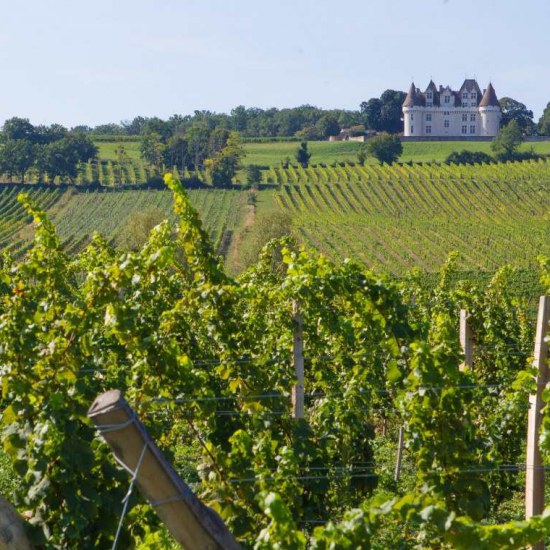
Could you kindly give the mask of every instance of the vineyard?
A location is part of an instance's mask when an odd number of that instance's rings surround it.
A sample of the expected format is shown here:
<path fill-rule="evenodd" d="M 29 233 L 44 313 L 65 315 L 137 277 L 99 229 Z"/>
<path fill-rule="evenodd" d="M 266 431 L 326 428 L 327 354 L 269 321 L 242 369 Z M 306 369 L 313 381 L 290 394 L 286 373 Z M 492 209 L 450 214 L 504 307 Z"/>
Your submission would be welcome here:
<path fill-rule="evenodd" d="M 89 243 L 94 232 L 98 232 L 107 239 L 114 240 L 125 230 L 126 220 L 134 214 L 148 209 L 155 209 L 173 220 L 172 207 L 172 195 L 169 191 L 140 189 L 130 190 L 105 189 L 91 190 L 66 187 L 38 187 L 11 184 L 0 186 L 0 248 L 7 250 L 15 257 L 21 256 L 30 245 L 33 233 L 29 225 L 31 220 L 17 200 L 18 193 L 28 190 L 32 200 L 49 214 L 56 226 L 63 248 L 69 252 L 77 252 Z M 226 250 L 232 234 L 239 222 L 243 203 L 243 194 L 236 190 L 215 190 L 202 189 L 189 191 L 190 199 L 199 212 L 216 250 L 223 254 Z"/>
<path fill-rule="evenodd" d="M 123 254 L 96 238 L 81 252 L 67 256 L 52 225 L 29 196 L 21 197 L 21 207 L 34 221 L 34 243 L 15 264 L 5 257 L 0 268 L 0 359 L 3 392 L 0 402 L 4 475 L 13 483 L 8 496 L 26 516 L 34 543 L 50 548 L 112 547 L 125 548 L 177 548 L 156 515 L 175 498 L 148 504 L 145 498 L 129 491 L 130 477 L 115 461 L 86 414 L 94 398 L 107 389 L 119 387 L 192 491 L 218 514 L 243 548 L 376 548 L 520 548 L 550 536 L 549 513 L 524 521 L 525 478 L 548 467 L 534 466 L 525 447 L 531 393 L 541 395 L 547 380 L 531 366 L 535 357 L 540 370 L 548 352 L 545 337 L 550 311 L 540 316 L 537 328 L 511 281 L 512 269 L 502 266 L 484 287 L 453 279 L 457 268 L 452 259 L 442 266 L 435 286 L 427 291 L 412 277 L 405 284 L 388 280 L 351 261 L 337 264 L 284 238 L 265 249 L 259 261 L 237 280 L 226 274 L 181 184 L 167 176 L 174 198 L 177 236 L 168 224 L 159 225 L 141 249 Z M 550 419 L 543 409 L 540 444 L 545 465 L 550 455 Z M 546 293 L 550 292 L 550 260 L 541 258 L 537 271 Z M 400 474 L 394 473 L 397 452 L 402 454 Z M 462 319 L 470 333 L 463 343 Z M 127 422 L 104 430 L 125 430 Z"/>
<path fill-rule="evenodd" d="M 190 190 L 189 198 L 198 211 L 218 253 L 226 257 L 233 241 L 237 242 L 236 253 L 247 249 L 250 231 L 273 211 L 286 212 L 291 221 L 288 230 L 297 240 L 320 251 L 335 262 L 350 258 L 360 261 L 377 271 L 401 277 L 414 267 L 426 273 L 435 273 L 451 251 L 458 250 L 457 268 L 464 272 L 489 273 L 504 264 L 513 264 L 530 277 L 529 288 L 535 288 L 537 256 L 550 254 L 550 215 L 547 198 L 550 192 L 550 162 L 532 161 L 479 166 L 426 165 L 362 166 L 339 162 L 331 165 L 274 167 L 262 171 L 263 185 L 256 191 L 203 188 Z M 6 184 L 0 186 L 0 246 L 19 258 L 30 244 L 32 235 L 28 217 L 16 199 L 18 192 L 28 190 L 33 200 L 48 213 L 57 228 L 64 249 L 73 253 L 83 249 L 96 230 L 111 242 L 115 242 L 125 231 L 132 214 L 152 208 L 170 217 L 172 202 L 170 191 L 117 186 L 107 177 L 105 187 L 28 185 Z M 90 182 L 96 179 L 95 164 L 89 163 Z M 252 207 L 254 215 L 247 223 L 243 220 Z M 256 201 L 254 208 L 248 202 L 250 197 Z M 145 179 L 151 174 L 144 174 L 135 182 Z"/>
<path fill-rule="evenodd" d="M 337 261 L 350 256 L 389 273 L 401 273 L 414 266 L 426 271 L 434 271 L 445 259 L 450 250 L 460 251 L 459 268 L 464 269 L 494 270 L 505 262 L 532 269 L 538 255 L 550 253 L 550 211 L 548 207 L 550 192 L 550 163 L 540 161 L 476 166 L 418 165 L 396 165 L 391 167 L 338 165 L 305 169 L 301 167 L 272 168 L 264 173 L 265 180 L 277 184 L 279 188 L 276 199 L 282 209 L 292 216 L 297 233 L 304 242 Z"/>

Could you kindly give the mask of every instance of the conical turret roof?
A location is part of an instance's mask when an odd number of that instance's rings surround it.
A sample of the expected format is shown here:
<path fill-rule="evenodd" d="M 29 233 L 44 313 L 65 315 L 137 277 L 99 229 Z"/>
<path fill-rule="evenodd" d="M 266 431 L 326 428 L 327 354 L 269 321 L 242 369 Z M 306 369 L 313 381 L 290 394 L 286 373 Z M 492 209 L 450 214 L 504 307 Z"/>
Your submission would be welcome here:
<path fill-rule="evenodd" d="M 484 93 L 480 103 L 478 107 L 499 107 L 498 99 L 497 98 L 496 93 L 491 83 L 489 83 L 487 88 Z"/>
<path fill-rule="evenodd" d="M 407 95 L 404 101 L 403 106 L 404 107 L 411 107 L 417 104 L 418 104 L 417 91 L 413 81 L 410 87 Z"/>

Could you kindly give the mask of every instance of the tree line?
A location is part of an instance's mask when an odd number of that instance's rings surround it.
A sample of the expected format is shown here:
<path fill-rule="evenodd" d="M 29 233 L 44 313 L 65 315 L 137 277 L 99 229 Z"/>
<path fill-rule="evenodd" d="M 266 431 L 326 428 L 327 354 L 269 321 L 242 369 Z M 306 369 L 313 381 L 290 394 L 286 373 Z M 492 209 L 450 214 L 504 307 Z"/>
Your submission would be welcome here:
<path fill-rule="evenodd" d="M 6 174 L 10 180 L 16 176 L 23 183 L 29 171 L 35 171 L 39 183 L 46 177 L 51 183 L 56 177 L 65 178 L 72 182 L 77 175 L 79 163 L 88 161 L 96 156 L 98 151 L 90 137 L 78 131 L 68 129 L 58 124 L 33 126 L 28 119 L 14 117 L 6 120 L 0 134 L 0 173 Z"/>

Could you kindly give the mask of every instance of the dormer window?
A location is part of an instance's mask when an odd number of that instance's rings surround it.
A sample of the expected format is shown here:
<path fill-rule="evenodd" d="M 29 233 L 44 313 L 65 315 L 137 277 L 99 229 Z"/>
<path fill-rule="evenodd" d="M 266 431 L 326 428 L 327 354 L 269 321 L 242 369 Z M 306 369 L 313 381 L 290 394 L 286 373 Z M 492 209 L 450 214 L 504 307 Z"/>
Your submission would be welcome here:
<path fill-rule="evenodd" d="M 450 97 L 449 95 L 445 95 L 444 98 L 444 102 L 445 104 L 449 104 L 450 102 Z"/>
<path fill-rule="evenodd" d="M 426 106 L 428 107 L 432 107 L 433 105 L 433 93 L 430 91 L 429 90 L 426 94 Z"/>

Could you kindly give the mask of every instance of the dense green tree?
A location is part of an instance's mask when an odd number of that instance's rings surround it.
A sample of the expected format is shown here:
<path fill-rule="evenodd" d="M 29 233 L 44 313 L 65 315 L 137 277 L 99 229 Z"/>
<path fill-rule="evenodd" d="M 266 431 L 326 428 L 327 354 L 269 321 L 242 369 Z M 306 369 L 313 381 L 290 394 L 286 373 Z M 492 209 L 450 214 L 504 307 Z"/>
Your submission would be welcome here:
<path fill-rule="evenodd" d="M 311 157 L 311 154 L 308 149 L 308 145 L 306 141 L 302 141 L 298 149 L 296 150 L 295 157 L 297 161 L 302 167 L 307 168 L 309 161 Z"/>
<path fill-rule="evenodd" d="M 231 114 L 232 124 L 233 129 L 237 131 L 242 132 L 246 131 L 247 127 L 248 119 L 248 113 L 246 108 L 242 105 L 240 105 L 231 110 Z"/>
<path fill-rule="evenodd" d="M 315 126 L 308 126 L 296 132 L 295 136 L 300 139 L 306 141 L 321 141 L 325 139 L 325 136 L 323 132 L 319 127 Z"/>
<path fill-rule="evenodd" d="M 80 162 L 85 162 L 96 156 L 97 152 L 97 147 L 83 134 L 69 135 L 67 137 L 47 144 L 38 146 L 42 149 L 37 152 L 36 161 L 39 172 L 47 174 L 51 182 L 57 177 L 68 178 L 71 182 L 76 178 L 78 171 L 78 166 Z"/>
<path fill-rule="evenodd" d="M 166 147 L 158 133 L 154 132 L 151 132 L 143 136 L 140 147 L 141 151 L 141 157 L 150 164 L 152 168 L 158 172 L 161 170 L 163 164 L 164 152 Z"/>
<path fill-rule="evenodd" d="M 262 175 L 261 170 L 259 165 L 251 164 L 246 167 L 246 174 L 247 182 L 250 186 L 255 187 L 259 185 L 262 179 Z"/>
<path fill-rule="evenodd" d="M 369 139 L 365 144 L 365 148 L 368 155 L 375 157 L 380 163 L 392 164 L 394 162 L 399 158 L 403 151 L 402 143 L 397 136 L 386 133 L 382 133 Z"/>
<path fill-rule="evenodd" d="M 35 127 L 30 123 L 29 119 L 16 117 L 11 118 L 6 120 L 3 126 L 2 131 L 3 138 L 7 140 L 28 140 L 34 143 L 35 137 Z"/>
<path fill-rule="evenodd" d="M 230 186 L 237 172 L 241 167 L 241 161 L 245 154 L 244 150 L 240 142 L 239 136 L 237 132 L 231 132 L 224 147 L 213 156 L 205 161 L 205 166 L 208 177 L 213 186 L 218 187 L 223 187 Z"/>
<path fill-rule="evenodd" d="M 517 152 L 519 147 L 524 140 L 522 132 L 518 122 L 514 119 L 513 119 L 500 129 L 497 135 L 491 144 L 491 148 L 499 160 L 503 161 L 513 159 Z"/>
<path fill-rule="evenodd" d="M 322 135 L 326 138 L 331 136 L 335 136 L 339 134 L 341 129 L 339 122 L 335 115 L 327 115 L 322 116 L 315 125 L 322 133 Z"/>
<path fill-rule="evenodd" d="M 509 97 L 504 97 L 499 100 L 502 114 L 501 123 L 501 127 L 508 125 L 513 120 L 515 120 L 523 135 L 533 135 L 536 131 L 536 126 L 533 120 L 533 112 L 527 109 L 526 105 L 516 100 Z"/>
<path fill-rule="evenodd" d="M 230 131 L 223 127 L 216 127 L 210 134 L 208 142 L 208 154 L 209 158 L 211 158 L 225 147 L 227 143 L 228 139 L 230 135 Z"/>
<path fill-rule="evenodd" d="M 197 170 L 202 168 L 204 161 L 208 156 L 208 150 L 210 131 L 208 127 L 204 125 L 197 125 L 188 129 L 185 134 L 185 138 L 188 144 L 188 149 L 190 157 L 190 168 Z"/>
<path fill-rule="evenodd" d="M 363 116 L 363 121 L 366 128 L 371 130 L 380 131 L 381 129 L 381 115 L 382 103 L 380 99 L 376 98 L 372 98 L 367 101 L 361 103 L 360 107 L 361 113 Z"/>
<path fill-rule="evenodd" d="M 543 114 L 539 120 L 538 125 L 538 131 L 540 135 L 544 135 L 546 136 L 550 135 L 550 101 L 544 110 Z"/>
<path fill-rule="evenodd" d="M 188 165 L 189 159 L 188 143 L 184 136 L 180 134 L 172 136 L 168 141 L 164 153 L 164 161 L 165 165 L 172 167 L 176 166 L 181 172 Z"/>
<path fill-rule="evenodd" d="M 402 105 L 406 96 L 405 92 L 388 89 L 383 92 L 379 99 L 373 98 L 361 103 L 360 108 L 363 118 L 363 123 L 367 129 L 392 133 L 397 133 L 403 131 L 402 110 Z"/>
<path fill-rule="evenodd" d="M 49 126 L 44 126 L 42 125 L 35 127 L 35 129 L 32 141 L 43 144 L 51 143 L 58 140 L 62 139 L 68 135 L 68 130 L 63 126 L 59 124 L 53 124 Z"/>
<path fill-rule="evenodd" d="M 25 176 L 27 172 L 33 165 L 35 159 L 34 150 L 34 145 L 28 139 L 6 139 L 0 146 L 0 171 L 7 174 L 10 179 L 16 174 L 23 183 L 25 180 Z"/>
<path fill-rule="evenodd" d="M 389 133 L 398 133 L 403 131 L 402 110 L 402 106 L 406 96 L 404 92 L 392 90 L 386 90 L 381 96 L 382 105 L 380 114 L 381 120 L 380 125 L 382 130 Z"/>

